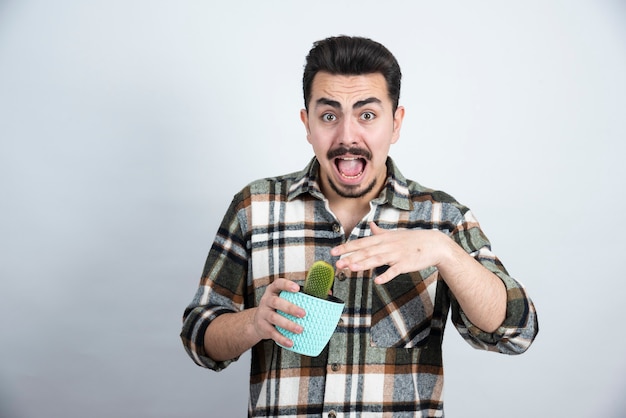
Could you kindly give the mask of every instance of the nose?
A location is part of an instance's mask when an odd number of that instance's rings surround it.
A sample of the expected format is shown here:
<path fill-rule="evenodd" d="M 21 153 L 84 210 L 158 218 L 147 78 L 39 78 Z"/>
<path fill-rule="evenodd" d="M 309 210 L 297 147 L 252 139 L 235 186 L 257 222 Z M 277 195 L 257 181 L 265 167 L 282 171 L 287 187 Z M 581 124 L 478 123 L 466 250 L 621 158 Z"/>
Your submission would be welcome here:
<path fill-rule="evenodd" d="M 356 122 L 351 118 L 348 117 L 343 119 L 340 126 L 339 139 L 340 144 L 345 145 L 352 145 L 358 143 L 358 126 Z"/>

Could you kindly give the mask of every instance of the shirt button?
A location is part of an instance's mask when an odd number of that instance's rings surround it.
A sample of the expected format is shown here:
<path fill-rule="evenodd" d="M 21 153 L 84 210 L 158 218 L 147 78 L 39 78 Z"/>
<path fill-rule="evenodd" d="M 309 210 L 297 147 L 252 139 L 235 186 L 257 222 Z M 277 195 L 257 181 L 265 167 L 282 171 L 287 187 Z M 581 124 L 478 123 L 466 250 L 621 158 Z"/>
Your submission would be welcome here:
<path fill-rule="evenodd" d="M 339 370 L 340 369 L 340 365 L 337 363 L 333 363 L 331 366 L 331 370 L 335 372 Z"/>
<path fill-rule="evenodd" d="M 335 233 L 339 233 L 341 231 L 341 227 L 338 223 L 334 223 L 336 224 L 333 224 L 332 229 L 333 227 L 333 232 Z"/>
<path fill-rule="evenodd" d="M 341 281 L 344 281 L 347 277 L 346 273 L 342 270 L 343 271 L 340 271 L 338 275 L 338 279 Z"/>
<path fill-rule="evenodd" d="M 328 417 L 331 418 L 336 418 L 337 416 L 337 415 L 336 411 L 332 410 L 330 412 L 329 410 Z"/>

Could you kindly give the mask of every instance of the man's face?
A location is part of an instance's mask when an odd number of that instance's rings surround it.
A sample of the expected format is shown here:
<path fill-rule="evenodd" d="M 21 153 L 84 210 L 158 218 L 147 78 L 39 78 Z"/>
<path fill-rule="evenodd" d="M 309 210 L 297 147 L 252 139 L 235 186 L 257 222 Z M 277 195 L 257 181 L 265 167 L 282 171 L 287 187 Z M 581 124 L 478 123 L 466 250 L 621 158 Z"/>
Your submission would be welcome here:
<path fill-rule="evenodd" d="M 386 179 L 386 160 L 390 146 L 398 140 L 405 109 L 399 107 L 393 112 L 392 103 L 388 96 L 386 81 L 381 73 L 352 76 L 334 75 L 324 72 L 317 73 L 313 80 L 308 113 L 304 108 L 301 112 L 301 118 L 307 130 L 307 140 L 312 146 L 320 166 L 320 175 L 322 191 L 329 199 L 338 198 L 365 198 L 369 201 L 378 194 Z"/>

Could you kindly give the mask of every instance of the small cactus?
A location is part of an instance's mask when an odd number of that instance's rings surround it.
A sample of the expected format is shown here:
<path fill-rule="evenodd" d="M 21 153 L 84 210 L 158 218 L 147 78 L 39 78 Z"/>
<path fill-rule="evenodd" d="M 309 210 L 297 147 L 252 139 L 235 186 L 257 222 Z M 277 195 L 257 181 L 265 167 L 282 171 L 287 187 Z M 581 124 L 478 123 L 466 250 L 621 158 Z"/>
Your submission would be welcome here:
<path fill-rule="evenodd" d="M 325 261 L 315 261 L 309 270 L 306 278 L 303 291 L 307 294 L 322 299 L 327 299 L 330 290 L 334 280 L 334 267 Z"/>

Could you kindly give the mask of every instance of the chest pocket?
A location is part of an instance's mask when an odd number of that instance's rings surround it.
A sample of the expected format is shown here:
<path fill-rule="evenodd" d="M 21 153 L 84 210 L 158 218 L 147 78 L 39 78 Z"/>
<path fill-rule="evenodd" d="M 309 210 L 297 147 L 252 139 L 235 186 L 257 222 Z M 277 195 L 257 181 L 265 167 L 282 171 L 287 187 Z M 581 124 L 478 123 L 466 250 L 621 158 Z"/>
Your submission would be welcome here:
<path fill-rule="evenodd" d="M 373 284 L 371 314 L 371 342 L 373 347 L 390 348 L 409 348 L 420 347 L 426 343 L 430 334 L 434 305 L 438 273 L 436 267 L 431 267 L 422 271 L 399 275 L 387 283 L 382 285 Z"/>

